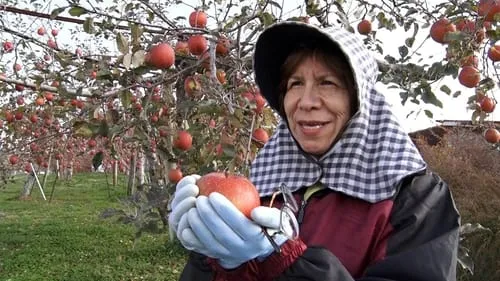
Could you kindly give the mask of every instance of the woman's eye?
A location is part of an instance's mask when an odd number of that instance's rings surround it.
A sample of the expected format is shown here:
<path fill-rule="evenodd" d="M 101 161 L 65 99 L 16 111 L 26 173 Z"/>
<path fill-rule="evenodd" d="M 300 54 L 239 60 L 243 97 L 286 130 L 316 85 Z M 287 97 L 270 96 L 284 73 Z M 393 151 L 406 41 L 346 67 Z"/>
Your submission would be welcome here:
<path fill-rule="evenodd" d="M 301 82 L 299 81 L 293 81 L 289 82 L 289 84 L 288 88 L 291 88 L 295 86 L 300 86 L 301 84 Z"/>
<path fill-rule="evenodd" d="M 336 85 L 336 83 L 330 80 L 323 80 L 321 83 L 321 85 Z"/>

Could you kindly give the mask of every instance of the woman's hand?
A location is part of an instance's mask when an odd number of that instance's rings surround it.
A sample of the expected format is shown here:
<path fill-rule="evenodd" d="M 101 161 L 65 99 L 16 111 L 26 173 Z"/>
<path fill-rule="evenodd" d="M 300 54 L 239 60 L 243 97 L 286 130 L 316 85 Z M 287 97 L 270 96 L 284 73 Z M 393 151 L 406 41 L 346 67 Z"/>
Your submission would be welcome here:
<path fill-rule="evenodd" d="M 199 193 L 199 189 L 195 182 L 201 177 L 198 175 L 195 174 L 183 177 L 177 184 L 175 193 L 171 202 L 171 212 L 168 217 L 169 227 L 169 231 L 176 233 L 178 239 L 180 233 L 187 226 L 185 223 L 181 225 L 180 223 L 190 209 L 195 207 L 196 198 Z"/>
<path fill-rule="evenodd" d="M 249 219 L 241 212 L 225 197 L 219 193 L 214 192 L 207 196 L 199 196 L 196 200 L 196 208 L 191 208 L 188 212 L 187 218 L 182 218 L 181 225 L 187 223 L 191 227 L 185 227 L 179 234 L 179 239 L 183 241 L 187 247 L 205 255 L 211 257 L 218 259 L 221 266 L 228 269 L 235 268 L 247 261 L 256 258 L 264 258 L 271 254 L 274 250 L 273 246 L 264 233 L 263 227 L 275 229 L 280 229 L 280 222 L 281 210 L 274 208 L 262 207 L 262 206 L 255 208 L 252 212 L 252 220 Z M 286 236 L 279 234 L 275 234 L 272 238 L 279 247 L 287 240 Z"/>

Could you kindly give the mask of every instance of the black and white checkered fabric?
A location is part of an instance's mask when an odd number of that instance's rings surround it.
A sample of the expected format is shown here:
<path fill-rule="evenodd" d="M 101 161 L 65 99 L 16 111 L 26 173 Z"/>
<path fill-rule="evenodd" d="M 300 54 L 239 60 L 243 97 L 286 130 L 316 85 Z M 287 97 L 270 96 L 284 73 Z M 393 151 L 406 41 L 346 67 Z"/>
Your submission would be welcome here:
<path fill-rule="evenodd" d="M 331 28 L 323 30 L 315 29 L 329 37 L 339 45 L 350 61 L 356 81 L 361 109 L 353 116 L 339 140 L 325 155 L 317 159 L 302 152 L 289 132 L 286 122 L 282 120 L 267 144 L 263 147 L 252 164 L 250 178 L 258 189 L 261 196 L 269 195 L 276 191 L 279 185 L 284 184 L 293 191 L 310 186 L 319 181 L 330 189 L 370 202 L 377 202 L 392 197 L 395 192 L 395 186 L 403 177 L 425 169 L 426 164 L 408 135 L 397 121 L 383 95 L 374 88 L 378 71 L 377 63 L 356 35 L 339 28 Z M 258 75 L 267 75 L 256 70 L 256 79 L 258 82 Z M 293 25 L 297 23 L 279 23 Z M 254 62 L 259 59 L 254 56 Z"/>

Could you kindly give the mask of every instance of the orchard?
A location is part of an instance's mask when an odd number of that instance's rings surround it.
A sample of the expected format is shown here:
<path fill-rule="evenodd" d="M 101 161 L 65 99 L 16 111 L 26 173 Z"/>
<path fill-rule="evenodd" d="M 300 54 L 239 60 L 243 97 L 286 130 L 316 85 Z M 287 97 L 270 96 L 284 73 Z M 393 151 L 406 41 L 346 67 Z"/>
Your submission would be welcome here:
<path fill-rule="evenodd" d="M 56 6 L 45 5 L 45 1 L 38 0 L 17 2 L 9 0 L 0 5 L 1 24 L 0 29 L 0 127 L 2 139 L 2 172 L 5 178 L 13 171 L 31 172 L 31 163 L 37 169 L 56 169 L 62 173 L 95 170 L 128 173 L 132 178 L 139 177 L 137 188 L 144 192 L 153 191 L 154 197 L 149 197 L 164 219 L 167 202 L 175 184 L 183 175 L 219 171 L 246 175 L 250 164 L 258 151 L 268 140 L 278 121 L 277 115 L 268 107 L 253 80 L 252 65 L 252 52 L 256 38 L 265 27 L 284 20 L 307 22 L 322 27 L 339 26 L 357 34 L 377 56 L 380 70 L 379 82 L 384 86 L 398 91 L 402 104 L 409 102 L 426 106 L 424 112 L 429 118 L 433 117 L 432 108 L 447 108 L 439 98 L 444 95 L 456 98 L 467 95 L 468 101 L 462 106 L 469 109 L 471 120 L 485 129 L 485 141 L 500 150 L 500 134 L 490 118 L 497 107 L 499 75 L 495 68 L 500 56 L 500 0 L 465 1 L 437 1 L 431 6 L 424 1 L 336 1 L 334 6 L 323 1 L 287 2 L 287 11 L 277 1 L 129 1 L 117 0 L 110 4 L 93 5 L 72 1 Z M 397 48 L 399 54 L 388 53 L 385 47 L 389 42 L 381 35 L 393 32 L 406 39 Z M 419 51 L 423 46 L 444 51 L 442 57 L 425 56 Z M 452 78 L 456 85 L 441 83 Z"/>

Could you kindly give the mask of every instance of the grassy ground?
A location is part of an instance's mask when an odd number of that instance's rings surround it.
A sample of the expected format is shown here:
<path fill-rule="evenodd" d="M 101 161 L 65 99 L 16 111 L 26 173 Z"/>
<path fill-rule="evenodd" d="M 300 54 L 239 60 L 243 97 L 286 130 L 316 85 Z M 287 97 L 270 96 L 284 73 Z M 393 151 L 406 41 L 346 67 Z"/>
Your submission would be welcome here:
<path fill-rule="evenodd" d="M 99 219 L 100 212 L 107 207 L 119 206 L 118 198 L 124 195 L 125 185 L 108 188 L 104 174 L 80 174 L 68 182 L 59 181 L 56 187 L 53 200 L 50 204 L 43 200 L 38 189 L 34 189 L 31 200 L 21 201 L 17 200 L 24 178 L 0 190 L 0 281 L 26 281 L 63 280 L 67 281 L 114 280 L 176 280 L 185 261 L 185 251 L 177 245 L 168 244 L 168 234 L 156 235 L 145 235 L 133 245 L 134 226 L 116 223 L 114 219 Z M 49 190 L 52 186 L 50 179 L 47 185 Z"/>

